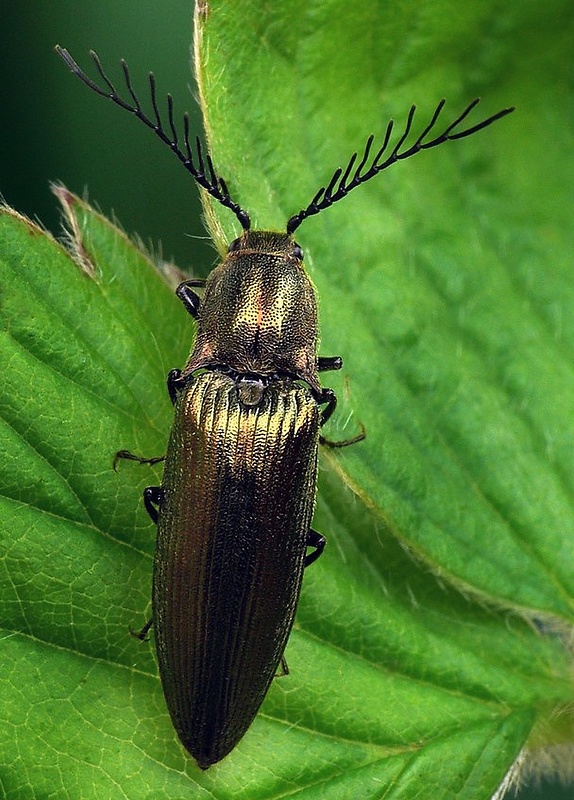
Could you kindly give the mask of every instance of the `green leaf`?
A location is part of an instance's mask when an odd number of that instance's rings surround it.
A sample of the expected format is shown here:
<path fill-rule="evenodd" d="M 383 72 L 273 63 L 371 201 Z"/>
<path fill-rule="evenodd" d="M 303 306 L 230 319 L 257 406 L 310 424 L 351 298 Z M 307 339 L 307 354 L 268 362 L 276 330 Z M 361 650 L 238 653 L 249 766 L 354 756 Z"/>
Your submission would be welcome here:
<path fill-rule="evenodd" d="M 330 540 L 324 557 L 308 571 L 288 655 L 290 676 L 276 680 L 252 729 L 228 758 L 203 774 L 179 746 L 166 712 L 151 647 L 128 636 L 148 612 L 154 530 L 139 500 L 144 485 L 160 483 L 161 469 L 124 463 L 112 470 L 114 453 L 123 447 L 148 456 L 163 453 L 172 418 L 164 380 L 169 369 L 184 363 L 192 336 L 191 320 L 152 263 L 124 234 L 64 189 L 59 189 L 76 257 L 33 224 L 7 209 L 0 216 L 0 345 L 4 381 L 0 398 L 1 616 L 0 786 L 9 800 L 28 798 L 296 797 L 489 799 L 524 744 L 572 743 L 572 693 L 571 657 L 556 631 L 566 631 L 573 614 L 573 301 L 569 265 L 572 127 L 568 114 L 572 16 L 567 2 L 506 8 L 473 1 L 462 10 L 443 1 L 424 4 L 316 2 L 268 4 L 218 1 L 200 10 L 201 89 L 210 143 L 217 169 L 258 227 L 282 227 L 373 132 L 380 138 L 391 114 L 400 130 L 411 102 L 419 104 L 413 133 L 423 129 L 441 95 L 448 96 L 445 127 L 477 93 L 484 96 L 483 117 L 516 103 L 517 112 L 484 132 L 396 165 L 336 206 L 305 222 L 297 233 L 321 301 L 322 355 L 342 354 L 344 373 L 324 376 L 339 394 L 340 406 L 325 432 L 331 440 L 354 435 L 363 422 L 368 438 L 354 447 L 323 453 L 315 526 Z M 230 212 L 214 209 L 228 238 L 235 236 Z"/>

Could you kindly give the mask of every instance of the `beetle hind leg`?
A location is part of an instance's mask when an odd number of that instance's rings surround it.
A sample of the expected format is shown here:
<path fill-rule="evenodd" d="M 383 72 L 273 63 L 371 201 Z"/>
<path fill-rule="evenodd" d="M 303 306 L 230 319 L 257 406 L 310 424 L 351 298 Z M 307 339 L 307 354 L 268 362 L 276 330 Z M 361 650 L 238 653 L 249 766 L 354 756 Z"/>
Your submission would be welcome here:
<path fill-rule="evenodd" d="M 141 641 L 149 641 L 148 633 L 153 624 L 153 618 L 150 618 L 139 631 L 130 629 L 130 634 L 134 637 Z"/>
<path fill-rule="evenodd" d="M 313 551 L 305 556 L 304 567 L 308 566 L 317 560 L 323 552 L 327 541 L 324 536 L 313 529 L 310 529 L 307 537 L 306 546 L 315 548 Z"/>
<path fill-rule="evenodd" d="M 282 655 L 280 661 L 277 671 L 275 675 L 276 678 L 280 678 L 289 675 L 290 671 L 286 660 L 284 655 Z"/>
<path fill-rule="evenodd" d="M 145 489 L 143 493 L 144 505 L 152 521 L 157 524 L 159 517 L 159 512 L 164 496 L 164 492 L 162 488 L 158 486 L 150 486 Z"/>

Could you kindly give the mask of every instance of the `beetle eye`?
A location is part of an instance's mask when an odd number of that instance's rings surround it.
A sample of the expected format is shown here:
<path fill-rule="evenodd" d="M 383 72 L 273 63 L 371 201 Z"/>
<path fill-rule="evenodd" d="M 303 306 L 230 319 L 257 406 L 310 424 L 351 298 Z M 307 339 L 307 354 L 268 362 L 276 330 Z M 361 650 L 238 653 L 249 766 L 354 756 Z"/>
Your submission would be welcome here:
<path fill-rule="evenodd" d="M 233 252 L 239 249 L 240 247 L 240 242 L 241 242 L 240 238 L 237 238 L 231 242 L 228 247 L 228 252 Z"/>
<path fill-rule="evenodd" d="M 302 261 L 304 257 L 303 251 L 301 247 L 296 243 L 294 243 L 292 254 L 294 257 Z"/>

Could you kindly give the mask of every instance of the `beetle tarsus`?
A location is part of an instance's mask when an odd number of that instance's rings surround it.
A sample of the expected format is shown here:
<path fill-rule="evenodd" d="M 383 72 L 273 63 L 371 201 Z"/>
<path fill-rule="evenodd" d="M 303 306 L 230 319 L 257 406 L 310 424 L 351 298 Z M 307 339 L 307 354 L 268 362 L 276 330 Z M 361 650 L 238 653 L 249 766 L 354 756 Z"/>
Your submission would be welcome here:
<path fill-rule="evenodd" d="M 321 444 L 331 448 L 340 448 L 352 445 L 364 440 L 366 437 L 366 431 L 363 424 L 359 422 L 360 433 L 353 437 L 343 440 L 337 441 L 333 441 L 321 436 L 319 438 Z"/>
<path fill-rule="evenodd" d="M 139 456 L 127 450 L 118 450 L 114 456 L 113 467 L 114 471 L 117 471 L 117 465 L 120 460 L 126 460 L 135 461 L 141 464 L 145 464 L 154 465 L 162 462 L 165 460 L 165 456 L 147 458 Z"/>

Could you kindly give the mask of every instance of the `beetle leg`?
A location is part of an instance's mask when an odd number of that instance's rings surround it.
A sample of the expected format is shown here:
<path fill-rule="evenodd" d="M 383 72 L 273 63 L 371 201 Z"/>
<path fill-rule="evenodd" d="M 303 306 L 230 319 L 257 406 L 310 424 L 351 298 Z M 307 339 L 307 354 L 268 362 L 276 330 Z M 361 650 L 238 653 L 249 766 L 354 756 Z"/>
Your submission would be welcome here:
<path fill-rule="evenodd" d="M 319 558 L 325 548 L 326 542 L 325 537 L 313 529 L 310 529 L 307 538 L 306 545 L 315 548 L 315 550 L 305 556 L 304 567 L 308 566 Z"/>
<path fill-rule="evenodd" d="M 150 639 L 147 635 L 149 631 L 153 624 L 153 618 L 150 618 L 145 624 L 139 631 L 135 631 L 130 628 L 130 634 L 141 641 L 147 641 Z"/>
<path fill-rule="evenodd" d="M 339 356 L 332 357 L 318 357 L 317 366 L 318 371 L 327 371 L 338 370 L 342 368 L 343 362 L 342 358 Z"/>
<path fill-rule="evenodd" d="M 117 471 L 117 465 L 118 461 L 123 459 L 128 460 L 136 461 L 142 464 L 154 465 L 165 460 L 165 456 L 148 458 L 138 456 L 135 454 L 127 450 L 121 450 L 116 452 L 113 463 L 113 467 L 114 471 Z"/>
<path fill-rule="evenodd" d="M 283 677 L 289 674 L 289 670 L 287 662 L 284 655 L 281 655 L 280 666 L 277 671 L 275 677 Z"/>
<path fill-rule="evenodd" d="M 360 433 L 353 437 L 339 441 L 332 441 L 322 436 L 319 437 L 320 443 L 331 448 L 340 448 L 352 445 L 365 439 L 366 437 L 366 432 L 362 423 L 359 423 L 360 429 Z"/>
<path fill-rule="evenodd" d="M 178 391 L 182 389 L 184 384 L 181 380 L 181 369 L 173 369 L 168 373 L 167 380 L 167 385 L 168 391 L 172 404 L 175 405 Z"/>
<path fill-rule="evenodd" d="M 330 388 L 323 388 L 322 393 L 318 401 L 320 403 L 327 404 L 321 413 L 320 426 L 323 426 L 332 415 L 337 405 L 337 399 L 335 393 Z M 336 448 L 345 447 L 361 441 L 366 438 L 366 433 L 363 425 L 360 423 L 361 432 L 354 437 L 340 441 L 332 441 L 320 435 L 319 439 L 320 443 L 332 448 Z"/>
<path fill-rule="evenodd" d="M 157 524 L 159 516 L 159 509 L 162 503 L 164 495 L 164 492 L 162 488 L 157 486 L 150 486 L 145 489 L 143 493 L 144 504 L 149 515 L 153 522 Z"/>
<path fill-rule="evenodd" d="M 321 395 L 317 401 L 321 404 L 326 404 L 326 408 L 321 411 L 320 426 L 323 426 L 331 416 L 335 410 L 337 403 L 337 399 L 333 390 L 329 388 L 323 388 Z"/>
<path fill-rule="evenodd" d="M 191 290 L 191 287 L 205 287 L 205 280 L 188 280 L 181 283 L 176 290 L 176 294 L 181 301 L 188 312 L 194 319 L 197 319 L 201 302 L 199 296 Z"/>

